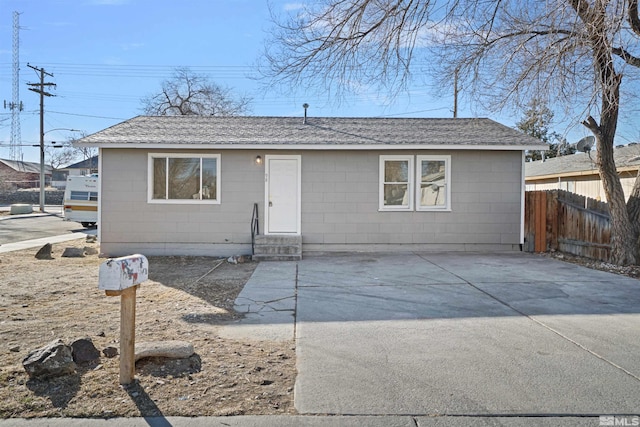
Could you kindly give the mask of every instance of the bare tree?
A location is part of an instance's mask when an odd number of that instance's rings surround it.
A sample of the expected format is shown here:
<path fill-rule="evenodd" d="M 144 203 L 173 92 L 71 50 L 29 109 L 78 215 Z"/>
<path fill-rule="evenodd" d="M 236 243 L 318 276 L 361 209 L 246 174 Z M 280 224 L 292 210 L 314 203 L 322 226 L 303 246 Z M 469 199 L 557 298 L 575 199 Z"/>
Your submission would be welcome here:
<path fill-rule="evenodd" d="M 246 114 L 249 110 L 251 99 L 245 96 L 235 97 L 230 88 L 221 86 L 210 81 L 206 76 L 193 73 L 189 68 L 177 68 L 171 78 L 163 82 L 159 93 L 146 96 L 141 101 L 144 114 L 157 116 L 172 115 L 197 115 L 232 116 Z"/>
<path fill-rule="evenodd" d="M 47 159 L 47 164 L 51 165 L 53 169 L 57 169 L 63 166 L 82 160 L 87 160 L 98 155 L 98 149 L 94 147 L 74 147 L 73 144 L 76 140 L 80 139 L 86 136 L 86 132 L 82 132 L 76 137 L 69 137 L 63 142 L 55 146 L 45 147 L 45 155 Z M 97 160 L 95 165 L 91 165 L 90 168 L 92 172 L 97 172 L 98 167 Z"/>
<path fill-rule="evenodd" d="M 614 143 L 621 103 L 625 95 L 620 89 L 624 78 L 629 83 L 638 75 L 640 31 L 637 0 L 553 0 L 533 1 L 511 0 L 322 0 L 315 6 L 307 7 L 287 19 L 274 18 L 276 23 L 265 49 L 266 66 L 261 71 L 271 82 L 312 86 L 320 84 L 329 89 L 352 90 L 362 84 L 373 84 L 393 92 L 403 89 L 414 75 L 430 71 L 441 77 L 439 83 L 450 83 L 456 74 L 465 87 L 468 96 L 494 111 L 509 105 L 522 106 L 535 97 L 549 103 L 560 104 L 579 117 L 581 122 L 596 138 L 598 167 L 610 208 L 612 223 L 612 261 L 621 264 L 635 264 L 638 258 L 638 231 L 634 225 L 640 221 L 640 209 L 628 209 L 613 158 Z M 629 207 L 639 205 L 640 183 L 629 201 Z"/>
<path fill-rule="evenodd" d="M 54 169 L 58 169 L 62 166 L 67 165 L 71 163 L 76 159 L 77 155 L 74 148 L 68 145 L 62 145 L 64 146 L 49 147 L 45 147 L 46 163 Z"/>
<path fill-rule="evenodd" d="M 97 157 L 99 153 L 98 148 L 94 147 L 73 147 L 75 153 L 75 159 L 89 160 L 93 159 L 88 166 L 90 173 L 98 173 L 98 161 Z M 86 132 L 81 132 L 79 136 L 75 138 L 71 138 L 66 142 L 70 145 L 73 146 L 73 142 L 82 138 L 86 136 Z"/>

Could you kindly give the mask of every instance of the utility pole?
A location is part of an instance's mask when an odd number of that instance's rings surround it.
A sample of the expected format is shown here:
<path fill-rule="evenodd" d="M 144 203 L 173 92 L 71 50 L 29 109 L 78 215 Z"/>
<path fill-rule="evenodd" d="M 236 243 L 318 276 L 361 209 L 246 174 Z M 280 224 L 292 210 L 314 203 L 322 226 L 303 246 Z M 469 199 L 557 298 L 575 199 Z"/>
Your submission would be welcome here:
<path fill-rule="evenodd" d="M 40 95 L 40 196 L 39 200 L 40 206 L 40 211 L 44 214 L 45 198 L 45 172 L 44 127 L 44 96 L 56 96 L 45 91 L 45 87 L 56 87 L 55 83 L 44 82 L 45 76 L 53 77 L 53 74 L 45 72 L 44 68 L 40 68 L 27 64 L 28 67 L 34 69 L 40 76 L 40 83 L 27 83 L 29 87 L 28 89 L 37 93 Z"/>

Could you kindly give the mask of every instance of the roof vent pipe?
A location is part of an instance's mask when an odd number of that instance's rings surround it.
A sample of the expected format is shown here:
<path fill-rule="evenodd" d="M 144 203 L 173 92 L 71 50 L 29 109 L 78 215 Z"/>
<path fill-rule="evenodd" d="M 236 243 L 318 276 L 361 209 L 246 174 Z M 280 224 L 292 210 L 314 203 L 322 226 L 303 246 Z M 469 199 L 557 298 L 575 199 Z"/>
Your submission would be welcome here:
<path fill-rule="evenodd" d="M 304 112 L 304 117 L 303 124 L 307 124 L 307 110 L 309 106 L 308 102 L 303 104 Z"/>

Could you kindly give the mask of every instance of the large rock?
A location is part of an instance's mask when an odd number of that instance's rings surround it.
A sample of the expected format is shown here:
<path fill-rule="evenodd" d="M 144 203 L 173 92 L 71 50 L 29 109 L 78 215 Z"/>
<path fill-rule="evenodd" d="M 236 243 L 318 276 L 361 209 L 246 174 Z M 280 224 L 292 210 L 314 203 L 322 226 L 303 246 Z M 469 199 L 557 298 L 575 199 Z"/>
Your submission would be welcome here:
<path fill-rule="evenodd" d="M 117 356 L 119 352 L 118 348 L 111 346 L 105 347 L 102 351 L 105 357 L 109 358 L 113 358 Z"/>
<path fill-rule="evenodd" d="M 75 363 L 84 363 L 94 361 L 100 358 L 100 352 L 95 346 L 92 341 L 90 337 L 86 337 L 77 339 L 71 343 L 72 353 L 73 359 Z"/>
<path fill-rule="evenodd" d="M 168 341 L 146 342 L 136 343 L 135 348 L 135 360 L 138 361 L 140 359 L 150 357 L 162 357 L 178 359 L 191 357 L 194 353 L 194 349 L 192 344 L 188 342 L 175 340 L 173 341 Z"/>
<path fill-rule="evenodd" d="M 65 248 L 61 256 L 63 257 L 80 258 L 84 257 L 84 249 L 82 248 L 69 247 Z"/>
<path fill-rule="evenodd" d="M 36 259 L 52 259 L 52 254 L 51 256 L 52 250 L 52 245 L 49 243 L 47 243 L 39 249 L 35 256 Z"/>
<path fill-rule="evenodd" d="M 42 348 L 31 351 L 23 361 L 22 364 L 28 374 L 31 378 L 47 378 L 65 375 L 74 373 L 76 366 L 73 360 L 72 353 L 72 348 L 64 343 L 60 338 L 51 342 Z"/>

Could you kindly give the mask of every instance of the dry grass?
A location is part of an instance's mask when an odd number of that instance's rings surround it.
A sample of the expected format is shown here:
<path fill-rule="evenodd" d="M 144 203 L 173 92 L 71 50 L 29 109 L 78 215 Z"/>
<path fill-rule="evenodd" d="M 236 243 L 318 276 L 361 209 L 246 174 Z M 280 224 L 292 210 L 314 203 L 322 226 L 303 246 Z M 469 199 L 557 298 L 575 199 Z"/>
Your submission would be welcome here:
<path fill-rule="evenodd" d="M 141 285 L 137 297 L 136 341 L 183 340 L 193 343 L 196 355 L 183 360 L 147 359 L 137 362 L 135 384 L 122 388 L 118 383 L 119 358 L 102 357 L 98 362 L 78 367 L 76 374 L 44 381 L 29 379 L 20 362 L 29 352 L 59 337 L 68 343 L 75 338 L 89 336 L 99 350 L 109 346 L 119 347 L 119 298 L 106 296 L 97 289 L 98 266 L 103 260 L 94 255 L 83 258 L 60 258 L 63 247 L 93 245 L 79 241 L 54 245 L 53 260 L 35 260 L 36 249 L 0 255 L 0 336 L 4 345 L 0 349 L 0 417 L 55 417 L 178 416 L 293 413 L 293 385 L 296 377 L 294 342 L 241 342 L 218 337 L 216 332 L 220 324 L 239 316 L 233 310 L 233 302 L 257 265 L 253 263 L 233 265 L 208 257 L 172 257 L 150 258 L 150 280 Z"/>

